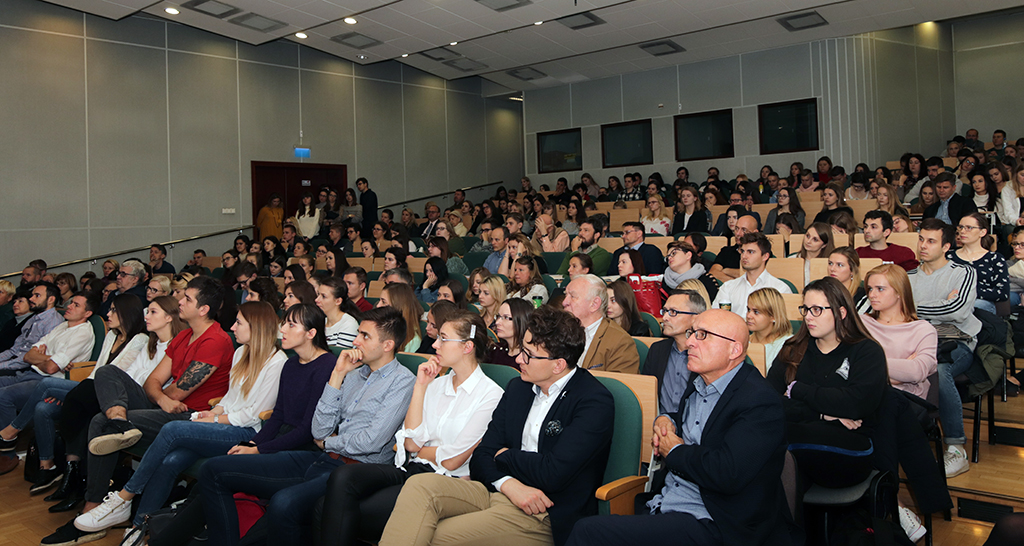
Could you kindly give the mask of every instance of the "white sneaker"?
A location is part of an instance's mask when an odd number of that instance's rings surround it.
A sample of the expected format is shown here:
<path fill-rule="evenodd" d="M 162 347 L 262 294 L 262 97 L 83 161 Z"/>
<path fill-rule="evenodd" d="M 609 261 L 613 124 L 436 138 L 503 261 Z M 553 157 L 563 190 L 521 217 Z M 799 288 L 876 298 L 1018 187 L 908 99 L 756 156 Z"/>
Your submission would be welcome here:
<path fill-rule="evenodd" d="M 926 530 L 922 524 L 920 518 L 912 511 L 906 507 L 900 506 L 898 510 L 900 523 L 906 534 L 912 542 L 917 542 L 926 534 Z"/>
<path fill-rule="evenodd" d="M 105 497 L 104 502 L 89 512 L 79 515 L 75 520 L 75 527 L 82 531 L 93 532 L 106 529 L 129 520 L 131 513 L 131 501 L 124 501 L 117 492 L 111 492 Z"/>
<path fill-rule="evenodd" d="M 124 530 L 122 541 L 120 543 L 121 546 L 128 546 L 141 545 L 145 544 L 141 535 L 142 529 L 139 527 L 130 526 Z"/>
<path fill-rule="evenodd" d="M 970 470 L 969 463 L 966 452 L 962 446 L 956 445 L 949 445 L 944 455 L 944 466 L 947 479 L 960 475 Z"/>

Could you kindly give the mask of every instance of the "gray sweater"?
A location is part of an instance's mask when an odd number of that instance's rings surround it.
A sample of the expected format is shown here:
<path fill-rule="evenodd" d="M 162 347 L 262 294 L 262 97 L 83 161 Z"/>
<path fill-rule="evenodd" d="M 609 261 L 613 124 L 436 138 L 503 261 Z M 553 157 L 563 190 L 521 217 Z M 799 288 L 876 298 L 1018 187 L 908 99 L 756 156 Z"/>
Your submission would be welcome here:
<path fill-rule="evenodd" d="M 919 268 L 913 270 L 908 273 L 919 318 L 934 324 L 950 323 L 966 334 L 976 337 L 981 330 L 982 324 L 974 315 L 974 305 L 976 297 L 977 283 L 975 270 L 971 267 L 949 261 L 946 265 L 930 274 L 926 274 Z M 958 292 L 950 300 L 949 296 L 953 291 Z M 975 342 L 967 344 L 973 349 Z"/>

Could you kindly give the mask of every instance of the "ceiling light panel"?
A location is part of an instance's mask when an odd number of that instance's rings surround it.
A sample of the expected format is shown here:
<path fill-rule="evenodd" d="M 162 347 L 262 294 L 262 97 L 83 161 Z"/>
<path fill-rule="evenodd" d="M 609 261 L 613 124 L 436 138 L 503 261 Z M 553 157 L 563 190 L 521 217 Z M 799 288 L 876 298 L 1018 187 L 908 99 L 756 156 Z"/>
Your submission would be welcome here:
<path fill-rule="evenodd" d="M 288 26 L 286 22 L 279 21 L 253 13 L 247 13 L 230 20 L 230 22 L 259 32 L 270 33 Z"/>
<path fill-rule="evenodd" d="M 640 49 L 655 57 L 679 53 L 685 51 L 685 49 L 677 44 L 669 40 L 664 40 L 662 41 L 652 42 L 640 45 Z"/>
<path fill-rule="evenodd" d="M 523 7 L 533 3 L 529 0 L 474 0 L 482 5 L 495 11 L 502 12 Z"/>
<path fill-rule="evenodd" d="M 540 79 L 547 77 L 547 74 L 538 70 L 528 67 L 506 71 L 507 74 L 517 79 L 524 81 L 530 81 Z"/>
<path fill-rule="evenodd" d="M 351 32 L 331 37 L 332 41 L 360 50 L 380 45 L 384 42 L 382 42 L 369 36 L 364 35 L 357 32 Z"/>
<path fill-rule="evenodd" d="M 181 5 L 181 7 L 192 10 L 221 19 L 233 16 L 241 12 L 240 8 L 215 0 L 191 0 Z"/>
<path fill-rule="evenodd" d="M 420 53 L 424 56 L 436 61 L 446 61 L 455 59 L 461 57 L 461 55 L 445 47 L 440 47 Z"/>
<path fill-rule="evenodd" d="M 815 11 L 814 11 L 781 18 L 777 19 L 778 23 L 791 32 L 794 32 L 827 25 L 830 23 Z"/>
<path fill-rule="evenodd" d="M 590 12 L 585 12 L 571 15 L 557 19 L 556 21 L 569 28 L 574 30 L 578 30 L 604 24 L 606 23 L 606 21 Z"/>
<path fill-rule="evenodd" d="M 468 58 L 461 58 L 445 61 L 443 64 L 464 72 L 472 72 L 482 70 L 489 67 L 485 64 L 481 63 Z"/>

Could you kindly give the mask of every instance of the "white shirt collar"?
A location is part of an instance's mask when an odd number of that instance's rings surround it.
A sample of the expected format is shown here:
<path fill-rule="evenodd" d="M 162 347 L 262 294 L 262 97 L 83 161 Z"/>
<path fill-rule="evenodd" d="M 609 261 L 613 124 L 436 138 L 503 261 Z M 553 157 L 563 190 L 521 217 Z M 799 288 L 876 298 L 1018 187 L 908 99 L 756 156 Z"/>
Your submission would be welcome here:
<path fill-rule="evenodd" d="M 576 372 L 576 366 L 570 366 L 567 374 L 549 386 L 547 397 L 552 398 L 556 396 L 563 391 L 566 385 Z M 534 384 L 533 388 L 535 395 L 543 395 L 542 389 L 538 386 Z"/>
<path fill-rule="evenodd" d="M 457 389 L 454 386 L 455 373 L 451 373 L 448 381 L 445 385 L 445 394 L 449 396 L 456 396 L 459 389 L 464 390 L 471 395 L 473 391 L 485 375 L 481 367 L 478 365 L 474 371 L 461 383 Z"/>

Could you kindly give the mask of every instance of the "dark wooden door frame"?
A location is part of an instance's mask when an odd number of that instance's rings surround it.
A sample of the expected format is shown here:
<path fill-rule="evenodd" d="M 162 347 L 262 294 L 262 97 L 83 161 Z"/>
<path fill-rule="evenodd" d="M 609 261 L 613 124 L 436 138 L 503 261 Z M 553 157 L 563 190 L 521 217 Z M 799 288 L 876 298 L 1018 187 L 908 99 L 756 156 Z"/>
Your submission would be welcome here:
<path fill-rule="evenodd" d="M 251 161 L 251 193 L 253 221 L 257 218 L 259 210 L 266 204 L 270 194 L 276 192 L 282 195 L 284 202 L 286 219 L 293 215 L 298 206 L 298 202 L 290 202 L 288 198 L 289 191 L 287 185 L 292 176 L 303 171 L 318 172 L 318 176 L 311 176 L 310 178 L 321 178 L 320 182 L 314 181 L 308 189 L 315 196 L 320 185 L 327 185 L 338 191 L 342 200 L 347 186 L 347 164 L 306 163 L 262 161 Z M 258 171 L 265 168 L 287 170 L 285 180 L 278 182 L 275 187 L 268 188 L 260 184 L 266 181 L 259 175 Z M 323 175 L 326 170 L 326 181 Z"/>

